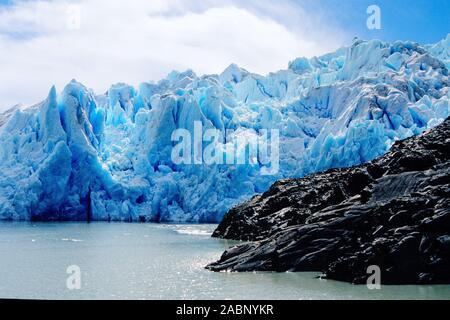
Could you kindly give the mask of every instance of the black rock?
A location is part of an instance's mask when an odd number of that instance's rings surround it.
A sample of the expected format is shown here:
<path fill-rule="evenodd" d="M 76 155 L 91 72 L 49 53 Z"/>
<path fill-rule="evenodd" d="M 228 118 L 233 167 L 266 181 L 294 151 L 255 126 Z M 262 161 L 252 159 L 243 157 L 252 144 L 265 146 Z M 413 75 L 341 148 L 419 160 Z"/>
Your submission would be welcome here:
<path fill-rule="evenodd" d="M 324 277 L 356 283 L 365 283 L 368 277 L 367 268 L 372 265 L 380 266 L 382 283 L 390 284 L 437 283 L 450 283 L 450 122 L 448 118 L 443 124 L 419 136 L 395 143 L 386 155 L 367 164 L 351 168 L 330 170 L 300 179 L 288 179 L 276 182 L 267 192 L 235 207 L 227 213 L 212 236 L 221 238 L 252 241 L 227 250 L 218 261 L 207 266 L 212 271 L 323 271 Z"/>

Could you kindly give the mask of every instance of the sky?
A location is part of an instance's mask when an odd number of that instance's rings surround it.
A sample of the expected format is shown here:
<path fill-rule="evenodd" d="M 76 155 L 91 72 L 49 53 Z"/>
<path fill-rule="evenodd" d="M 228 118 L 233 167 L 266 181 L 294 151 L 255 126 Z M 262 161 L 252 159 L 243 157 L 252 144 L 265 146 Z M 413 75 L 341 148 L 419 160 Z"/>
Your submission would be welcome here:
<path fill-rule="evenodd" d="M 44 99 L 53 84 L 59 91 L 72 79 L 76 79 L 98 93 L 104 93 L 113 83 L 124 82 L 137 86 L 142 81 L 156 81 L 165 77 L 170 71 L 192 69 L 198 74 L 220 73 L 232 62 L 253 72 L 262 74 L 286 68 L 289 61 L 301 56 L 309 57 L 326 53 L 351 43 L 354 37 L 365 39 L 380 39 L 385 41 L 410 40 L 422 43 L 434 43 L 444 38 L 450 31 L 450 0 L 218 0 L 0 0 L 0 112 L 16 104 L 32 105 Z M 381 30 L 368 30 L 366 22 L 369 16 L 366 9 L 371 5 L 378 5 L 381 13 Z"/>

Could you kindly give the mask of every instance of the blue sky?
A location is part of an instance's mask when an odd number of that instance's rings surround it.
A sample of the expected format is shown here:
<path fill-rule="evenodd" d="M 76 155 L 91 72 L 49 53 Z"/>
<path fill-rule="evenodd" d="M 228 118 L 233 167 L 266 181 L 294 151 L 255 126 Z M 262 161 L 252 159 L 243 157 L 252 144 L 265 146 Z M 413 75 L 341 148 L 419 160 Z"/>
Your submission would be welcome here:
<path fill-rule="evenodd" d="M 445 37 L 450 31 L 450 0 L 329 0 L 316 0 L 314 1 L 297 1 L 297 3 L 302 3 L 306 10 L 322 10 L 325 14 L 327 23 L 334 23 L 340 28 L 347 30 L 347 32 L 364 39 L 369 39 L 376 38 L 388 41 L 403 40 L 410 40 L 422 43 L 433 43 L 438 41 Z M 366 23 L 367 16 L 363 15 L 367 7 L 373 4 L 377 5 L 381 8 L 382 26 L 381 30 L 367 30 Z"/>
<path fill-rule="evenodd" d="M 309 12 L 323 15 L 323 23 L 335 26 L 361 38 L 368 39 L 376 38 L 388 41 L 399 40 L 410 40 L 422 43 L 430 43 L 438 41 L 450 32 L 450 0 L 445 0 L 278 0 L 282 7 L 288 2 Z M 368 6 L 375 4 L 382 9 L 382 29 L 373 31 L 366 28 L 366 18 L 365 11 Z M 261 8 L 268 2 L 259 0 L 232 1 L 235 5 L 244 7 L 265 13 Z M 218 4 L 222 3 L 226 4 L 231 1 L 205 1 L 206 4 L 200 4 L 196 1 L 192 1 L 192 9 L 198 9 L 208 7 L 208 3 Z M 0 6 L 13 6 L 15 0 L 0 0 Z M 283 24 L 283 14 L 271 16 Z M 295 20 L 291 25 L 295 26 Z M 270 12 L 265 12 L 270 16 Z M 34 0 L 26 0 L 31 2 Z"/>
<path fill-rule="evenodd" d="M 173 70 L 192 69 L 199 74 L 220 72 L 232 62 L 254 72 L 263 74 L 285 68 L 290 60 L 300 56 L 310 57 L 332 51 L 344 45 L 349 45 L 355 36 L 362 39 L 376 38 L 387 41 L 410 40 L 422 43 L 434 43 L 445 37 L 450 31 L 450 0 L 222 0 L 15 0 L 0 0 L 0 111 L 17 103 L 31 104 L 42 100 L 50 87 L 55 84 L 60 91 L 71 79 L 75 78 L 97 92 L 105 92 L 112 83 L 124 82 L 136 85 L 143 81 L 157 81 Z M 367 7 L 374 4 L 381 8 L 381 30 L 370 30 L 366 27 Z"/>
<path fill-rule="evenodd" d="M 379 39 L 387 41 L 408 40 L 424 43 L 434 43 L 444 38 L 450 31 L 450 0 L 444 0 L 287 0 L 276 1 L 283 4 L 289 3 L 295 7 L 301 8 L 310 14 L 320 16 L 320 22 L 346 31 L 349 35 L 356 36 L 362 39 Z M 377 5 L 381 8 L 382 30 L 368 30 L 366 26 L 367 15 L 366 10 L 369 5 Z M 273 15 L 280 23 L 284 23 L 284 14 Z M 250 7 L 254 6 L 255 1 L 240 1 Z M 296 20 L 288 22 L 295 29 Z"/>

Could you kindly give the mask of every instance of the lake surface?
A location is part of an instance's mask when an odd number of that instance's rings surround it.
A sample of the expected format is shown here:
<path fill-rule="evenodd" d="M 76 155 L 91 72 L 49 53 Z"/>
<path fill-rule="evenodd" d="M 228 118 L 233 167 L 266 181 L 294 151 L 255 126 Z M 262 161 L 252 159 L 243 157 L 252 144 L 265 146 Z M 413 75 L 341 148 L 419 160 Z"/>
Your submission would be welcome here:
<path fill-rule="evenodd" d="M 315 279 L 318 273 L 216 273 L 204 269 L 205 265 L 219 258 L 223 251 L 236 243 L 209 237 L 216 225 L 174 225 L 107 223 L 18 223 L 0 222 L 0 298 L 73 299 L 450 299 L 450 285 L 428 286 L 384 286 L 379 290 L 370 290 L 365 286 L 358 286 L 335 281 Z M 66 283 L 68 277 L 67 268 L 73 264 L 80 268 L 81 289 L 68 290 Z"/>

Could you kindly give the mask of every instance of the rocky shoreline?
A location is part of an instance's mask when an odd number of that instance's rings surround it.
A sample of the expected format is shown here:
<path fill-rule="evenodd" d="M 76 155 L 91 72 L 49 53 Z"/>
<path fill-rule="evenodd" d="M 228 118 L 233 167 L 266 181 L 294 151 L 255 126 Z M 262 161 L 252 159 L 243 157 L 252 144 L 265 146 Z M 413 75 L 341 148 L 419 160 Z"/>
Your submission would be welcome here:
<path fill-rule="evenodd" d="M 231 209 L 215 231 L 212 237 L 250 241 L 226 251 L 218 261 L 206 266 L 212 271 L 321 271 L 326 278 L 356 283 L 366 283 L 368 265 L 378 265 L 381 270 L 381 283 L 386 284 L 450 284 L 450 118 L 443 123 L 434 129 L 419 136 L 396 142 L 386 155 L 367 164 L 350 168 L 331 170 L 299 179 L 288 179 L 276 182 L 267 192 Z"/>

